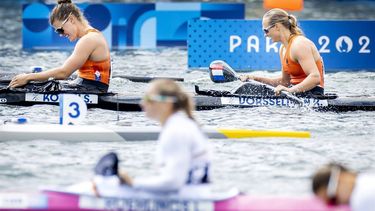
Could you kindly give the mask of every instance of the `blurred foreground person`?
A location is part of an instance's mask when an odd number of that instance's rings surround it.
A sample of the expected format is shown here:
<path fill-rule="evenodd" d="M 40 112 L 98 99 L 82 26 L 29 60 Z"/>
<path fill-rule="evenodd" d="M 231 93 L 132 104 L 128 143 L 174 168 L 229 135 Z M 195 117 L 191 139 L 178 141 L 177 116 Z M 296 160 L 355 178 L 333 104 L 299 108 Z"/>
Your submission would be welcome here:
<path fill-rule="evenodd" d="M 354 172 L 339 164 L 331 163 L 319 169 L 313 176 L 312 187 L 314 194 L 324 201 L 328 204 L 334 205 L 349 204 L 353 211 L 375 211 L 375 174 L 363 174 Z"/>
<path fill-rule="evenodd" d="M 101 158 L 95 168 L 95 172 L 96 176 L 92 182 L 94 191 L 97 196 L 133 197 L 144 196 L 148 197 L 159 196 L 174 196 L 186 198 L 202 198 L 209 197 L 211 192 L 210 177 L 210 153 L 207 139 L 192 116 L 193 106 L 191 97 L 185 92 L 173 81 L 164 79 L 162 80 L 155 80 L 150 84 L 142 101 L 142 107 L 148 117 L 157 121 L 161 124 L 162 128 L 158 140 L 157 148 L 155 155 L 158 172 L 156 175 L 150 175 L 143 178 L 137 178 L 133 179 L 124 172 L 118 171 L 118 156 L 114 153 L 110 153 Z"/>

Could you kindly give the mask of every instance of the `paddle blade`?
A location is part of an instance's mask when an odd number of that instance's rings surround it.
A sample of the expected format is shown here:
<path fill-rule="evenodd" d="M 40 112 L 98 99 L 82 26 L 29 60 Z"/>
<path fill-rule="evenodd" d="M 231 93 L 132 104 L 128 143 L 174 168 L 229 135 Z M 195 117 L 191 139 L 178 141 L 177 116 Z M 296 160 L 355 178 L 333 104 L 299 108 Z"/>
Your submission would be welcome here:
<path fill-rule="evenodd" d="M 231 82 L 237 80 L 238 80 L 237 74 L 236 73 L 228 64 L 221 60 L 216 60 L 212 62 L 211 62 L 209 67 L 210 75 L 211 80 L 216 83 L 220 83 Z"/>
<path fill-rule="evenodd" d="M 271 137 L 280 138 L 309 138 L 311 137 L 310 132 L 306 131 L 282 131 L 262 130 L 257 130 L 237 129 L 218 129 L 218 132 L 222 134 L 228 138 L 273 138 Z"/>
<path fill-rule="evenodd" d="M 161 77 L 163 76 L 157 77 L 140 76 L 136 76 L 120 75 L 115 75 L 117 76 L 113 76 L 113 78 L 123 78 L 131 81 L 134 82 L 148 83 L 155 79 L 166 79 L 176 81 L 183 82 L 184 80 L 184 78 L 168 77 Z"/>

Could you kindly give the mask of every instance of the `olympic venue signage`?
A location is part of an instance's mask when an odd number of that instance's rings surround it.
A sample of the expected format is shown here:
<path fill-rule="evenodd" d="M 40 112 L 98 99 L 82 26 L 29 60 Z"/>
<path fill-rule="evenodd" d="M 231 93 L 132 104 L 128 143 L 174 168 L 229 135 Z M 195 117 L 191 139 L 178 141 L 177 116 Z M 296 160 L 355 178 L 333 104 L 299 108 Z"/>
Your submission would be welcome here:
<path fill-rule="evenodd" d="M 280 47 L 280 43 L 273 43 L 271 39 L 264 36 L 261 20 L 191 20 L 188 25 L 188 65 L 190 69 L 199 68 L 207 68 L 211 61 L 220 59 L 225 61 L 235 69 L 239 71 L 260 70 L 280 70 L 281 67 L 279 55 Z M 300 25 L 306 37 L 314 42 L 323 58 L 326 71 L 345 70 L 375 70 L 375 21 L 353 21 L 337 20 L 333 21 L 321 20 L 301 20 Z"/>
<path fill-rule="evenodd" d="M 188 20 L 201 18 L 208 19 L 244 19 L 245 15 L 245 5 L 242 3 L 175 3 L 162 2 L 158 3 L 113 3 L 95 4 L 83 3 L 78 5 L 93 27 L 101 31 L 106 38 L 112 49 L 125 48 L 154 48 L 160 46 L 186 46 L 187 26 Z M 23 4 L 22 27 L 23 49 L 51 49 L 72 48 L 74 44 L 54 33 L 54 29 L 49 24 L 49 15 L 55 4 L 32 3 L 32 4 Z"/>

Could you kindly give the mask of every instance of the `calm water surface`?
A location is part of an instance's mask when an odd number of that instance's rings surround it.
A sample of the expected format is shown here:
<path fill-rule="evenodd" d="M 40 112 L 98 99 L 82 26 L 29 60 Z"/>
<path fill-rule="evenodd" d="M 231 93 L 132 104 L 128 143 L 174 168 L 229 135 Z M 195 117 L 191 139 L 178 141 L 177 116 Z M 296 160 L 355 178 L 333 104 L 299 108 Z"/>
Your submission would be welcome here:
<path fill-rule="evenodd" d="M 316 168 L 325 163 L 334 160 L 342 163 L 356 170 L 367 171 L 375 171 L 375 112 L 363 112 L 327 113 L 311 112 L 298 109 L 276 108 L 259 108 L 239 109 L 227 108 L 208 111 L 200 111 L 195 114 L 200 123 L 205 126 L 259 129 L 298 130 L 307 130 L 312 132 L 312 139 L 302 139 L 274 138 L 270 139 L 212 140 L 212 148 L 214 152 L 213 177 L 215 189 L 221 190 L 235 186 L 248 193 L 259 195 L 310 195 L 310 177 Z M 81 142 L 62 142 L 51 140 L 34 140 L 23 142 L 9 140 L 0 144 L 0 190 L 29 190 L 49 185 L 63 186 L 88 179 L 92 176 L 93 166 L 100 156 L 109 151 L 117 151 L 122 161 L 121 166 L 133 176 L 147 175 L 157 172 L 153 167 L 153 153 L 156 145 L 156 141 L 138 142 Z M 112 51 L 114 74 L 146 76 L 166 76 L 183 77 L 187 80 L 182 85 L 189 91 L 193 91 L 193 85 L 196 84 L 204 88 L 228 89 L 237 86 L 239 82 L 216 85 L 209 80 L 207 73 L 197 71 L 187 72 L 187 53 L 185 49 L 169 48 L 152 51 L 140 50 Z M 19 8 L 8 8 L 0 7 L 0 19 L 4 21 L 0 26 L 0 64 L 1 78 L 6 78 L 11 74 L 29 71 L 31 65 L 41 65 L 47 68 L 61 64 L 69 55 L 70 51 L 43 51 L 33 52 L 21 50 L 20 29 L 20 18 L 11 18 L 20 13 Z M 326 89 L 341 95 L 362 95 L 375 96 L 375 72 L 363 71 L 357 72 L 327 73 L 326 78 Z M 96 109 L 90 109 L 85 124 L 106 125 L 119 125 L 144 127 L 158 125 L 153 121 L 147 119 L 143 112 L 119 112 Z M 5 120 L 13 117 L 24 116 L 35 122 L 58 123 L 58 107 L 42 105 L 27 107 L 21 107 L 2 105 L 0 109 L 0 119 Z M 110 89 L 117 92 L 142 94 L 146 84 L 136 83 L 121 79 L 113 79 Z M 256 71 L 255 74 L 271 76 L 279 75 L 277 73 Z M 120 121 L 116 121 L 118 114 Z"/>

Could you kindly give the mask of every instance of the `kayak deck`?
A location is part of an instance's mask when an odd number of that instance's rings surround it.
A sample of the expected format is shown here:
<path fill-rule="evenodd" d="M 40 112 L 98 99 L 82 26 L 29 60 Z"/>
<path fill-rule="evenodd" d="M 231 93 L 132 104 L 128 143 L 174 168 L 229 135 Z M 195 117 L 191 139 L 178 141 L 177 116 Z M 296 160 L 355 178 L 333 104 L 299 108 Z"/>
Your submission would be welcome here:
<path fill-rule="evenodd" d="M 275 96 L 243 95 L 235 94 L 219 95 L 216 93 L 211 93 L 211 97 L 210 95 L 195 94 L 193 97 L 197 110 L 207 110 L 226 107 L 239 107 L 239 108 L 268 106 L 281 107 L 289 107 L 296 108 L 301 107 L 298 102 L 285 96 Z M 306 106 L 318 111 L 332 111 L 336 112 L 361 110 L 366 111 L 375 111 L 375 97 L 369 97 L 365 96 L 359 97 L 335 97 L 329 96 L 326 98 L 301 98 Z M 84 99 L 88 106 L 88 108 L 100 108 L 109 110 L 128 111 L 141 111 L 141 108 L 139 104 L 142 98 L 141 96 L 131 96 L 112 93 L 97 94 L 89 93 L 80 93 L 79 95 Z M 29 93 L 19 91 L 15 92 L 10 91 L 8 92 L 0 92 L 0 104 L 4 104 L 24 106 L 29 106 L 37 104 L 58 104 L 59 100 L 58 93 L 54 92 L 50 93 Z"/>

